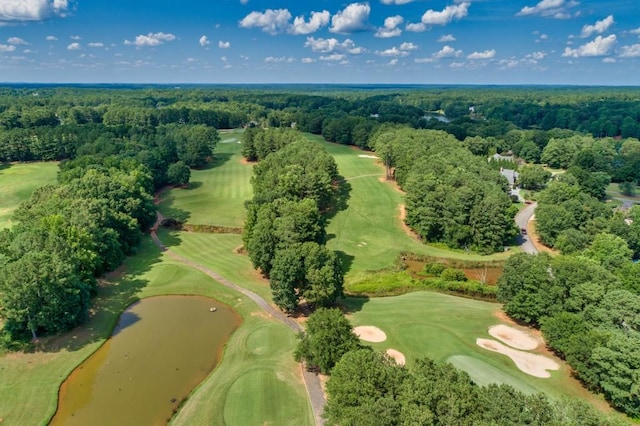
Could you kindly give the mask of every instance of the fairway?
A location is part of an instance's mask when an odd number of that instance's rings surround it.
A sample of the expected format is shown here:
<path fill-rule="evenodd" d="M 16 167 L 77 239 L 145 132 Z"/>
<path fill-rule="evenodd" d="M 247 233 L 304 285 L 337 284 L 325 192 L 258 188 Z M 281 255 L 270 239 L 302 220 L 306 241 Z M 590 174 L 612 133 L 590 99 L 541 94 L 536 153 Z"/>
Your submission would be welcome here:
<path fill-rule="evenodd" d="M 220 133 L 221 139 L 215 150 L 213 162 L 204 169 L 200 170 L 192 170 L 189 187 L 185 189 L 179 188 L 171 189 L 162 195 L 162 201 L 159 207 L 161 213 L 166 217 L 172 217 L 187 223 L 197 225 L 210 225 L 228 227 L 243 227 L 245 216 L 244 202 L 252 197 L 252 189 L 250 183 L 252 172 L 252 166 L 242 163 L 241 146 L 242 129 Z"/>
<path fill-rule="evenodd" d="M 367 299 L 350 298 L 344 302 L 352 313 L 349 318 L 353 326 L 369 325 L 379 327 L 388 337 L 386 341 L 379 343 L 365 343 L 378 350 L 395 349 L 405 354 L 409 367 L 420 357 L 429 357 L 438 362 L 448 362 L 465 371 L 480 385 L 491 383 L 504 383 L 526 393 L 543 392 L 552 397 L 571 396 L 587 400 L 600 407 L 607 406 L 602 400 L 586 391 L 576 380 L 571 378 L 567 365 L 541 347 L 531 352 L 554 358 L 561 366 L 560 371 L 551 371 L 551 377 L 546 379 L 537 378 L 520 371 L 507 356 L 485 350 L 476 345 L 476 338 L 492 339 L 488 332 L 489 326 L 506 323 L 495 315 L 502 306 L 498 304 L 479 301 L 432 292 L 417 292 L 394 297 Z"/>
<path fill-rule="evenodd" d="M 305 135 L 310 139 L 322 144 L 328 152 L 334 156 L 341 174 L 346 180 L 350 187 L 349 197 L 347 201 L 348 208 L 340 211 L 330 219 L 327 231 L 329 238 L 327 245 L 330 249 L 339 251 L 350 265 L 349 274 L 370 270 L 378 270 L 390 267 L 394 264 L 401 252 L 408 252 L 424 255 L 458 259 L 487 261 L 506 258 L 508 255 L 501 253 L 485 256 L 446 249 L 423 244 L 407 234 L 400 219 L 400 206 L 403 202 L 403 195 L 390 183 L 384 182 L 384 169 L 375 158 L 369 158 L 372 153 L 348 146 L 325 142 L 320 136 Z"/>
<path fill-rule="evenodd" d="M 44 185 L 56 183 L 56 177 L 59 165 L 55 162 L 36 162 L 32 163 L 0 164 L 0 229 L 13 226 L 10 217 L 14 210 L 24 201 L 28 200 L 34 190 Z"/>

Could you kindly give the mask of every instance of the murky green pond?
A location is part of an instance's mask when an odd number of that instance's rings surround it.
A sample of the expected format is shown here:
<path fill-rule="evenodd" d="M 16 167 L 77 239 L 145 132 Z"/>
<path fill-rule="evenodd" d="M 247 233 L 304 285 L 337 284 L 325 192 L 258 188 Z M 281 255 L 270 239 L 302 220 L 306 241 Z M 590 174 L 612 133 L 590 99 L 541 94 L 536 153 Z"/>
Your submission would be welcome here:
<path fill-rule="evenodd" d="M 219 361 L 224 344 L 240 323 L 240 317 L 226 306 L 210 298 L 191 296 L 164 296 L 145 299 L 129 307 L 121 316 L 111 338 L 97 351 L 74 371 L 61 387 L 57 412 L 50 425 L 165 425 L 180 404 L 189 394 L 212 370 Z"/>

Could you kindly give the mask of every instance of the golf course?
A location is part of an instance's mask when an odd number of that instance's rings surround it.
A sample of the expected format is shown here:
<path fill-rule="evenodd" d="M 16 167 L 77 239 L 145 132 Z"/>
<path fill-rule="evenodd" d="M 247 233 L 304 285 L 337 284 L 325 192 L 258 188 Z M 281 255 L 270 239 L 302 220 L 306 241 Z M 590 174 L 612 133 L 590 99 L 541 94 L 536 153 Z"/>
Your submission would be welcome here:
<path fill-rule="evenodd" d="M 226 343 L 221 361 L 177 409 L 171 423 L 175 425 L 208 424 L 248 425 L 314 425 L 314 414 L 300 365 L 294 361 L 293 353 L 297 342 L 296 334 L 282 322 L 270 315 L 251 298 L 222 284 L 203 272 L 203 267 L 273 304 L 269 283 L 256 272 L 242 248 L 242 238 L 238 233 L 190 232 L 159 228 L 157 236 L 167 250 L 162 250 L 146 234 L 135 256 L 129 257 L 120 268 L 102 279 L 89 321 L 68 333 L 43 339 L 29 351 L 2 354 L 0 358 L 0 423 L 25 425 L 45 424 L 56 412 L 59 387 L 72 372 L 108 339 L 120 315 L 129 305 L 143 298 L 165 295 L 199 295 L 213 298 L 229 307 L 241 317 L 241 323 Z M 378 298 L 346 298 L 340 302 L 353 326 L 374 326 L 385 332 L 386 340 L 369 344 L 376 350 L 394 349 L 404 354 L 408 366 L 421 357 L 430 357 L 439 362 L 449 362 L 466 371 L 478 384 L 505 383 L 526 393 L 543 392 L 553 398 L 578 397 L 606 410 L 604 401 L 586 391 L 572 378 L 566 365 L 541 345 L 529 352 L 555 360 L 560 367 L 547 378 L 535 377 L 520 370 L 508 356 L 481 348 L 476 339 L 491 339 L 488 328 L 498 324 L 514 326 L 500 311 L 501 305 L 425 291 L 392 297 Z M 326 149 L 336 160 L 345 190 L 345 204 L 328 219 L 328 248 L 339 252 L 345 267 L 345 281 L 367 272 L 392 267 L 402 252 L 461 260 L 486 261 L 507 259 L 509 252 L 484 256 L 422 244 L 407 231 L 401 220 L 402 193 L 392 184 L 384 181 L 384 169 L 370 153 L 346 146 L 325 142 L 320 137 L 307 135 Z M 165 190 L 160 196 L 158 207 L 161 215 L 191 225 L 227 228 L 242 228 L 245 218 L 244 202 L 251 197 L 252 166 L 241 159 L 242 130 L 221 131 L 212 163 L 203 169 L 193 170 L 188 187 Z M 57 167 L 54 163 L 34 163 L 0 168 L 0 228 L 10 226 L 9 213 L 39 185 L 54 181 Z"/>

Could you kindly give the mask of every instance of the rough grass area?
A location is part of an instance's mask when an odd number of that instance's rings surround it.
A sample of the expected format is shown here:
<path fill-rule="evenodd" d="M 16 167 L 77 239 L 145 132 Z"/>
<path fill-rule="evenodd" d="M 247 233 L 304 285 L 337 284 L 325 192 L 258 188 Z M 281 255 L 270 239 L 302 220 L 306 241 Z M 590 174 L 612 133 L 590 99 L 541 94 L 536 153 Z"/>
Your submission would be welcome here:
<path fill-rule="evenodd" d="M 386 341 L 369 345 L 380 351 L 393 348 L 405 354 L 409 367 L 418 358 L 429 357 L 439 362 L 450 362 L 468 372 L 474 380 L 481 384 L 492 382 L 506 383 L 524 392 L 544 392 L 553 397 L 570 396 L 585 399 L 603 409 L 607 406 L 605 402 L 583 389 L 577 381 L 571 378 L 569 370 L 565 363 L 556 358 L 561 365 L 561 370 L 551 372 L 551 378 L 545 379 L 536 378 L 520 371 L 508 357 L 482 349 L 476 345 L 476 338 L 492 339 L 488 332 L 488 327 L 506 322 L 499 317 L 500 304 L 466 299 L 433 292 L 414 292 L 400 296 L 370 299 L 362 298 L 350 298 L 345 301 L 346 308 L 350 313 L 349 318 L 354 326 L 366 325 L 377 326 L 388 335 Z M 532 352 L 553 356 L 542 347 Z"/>
<path fill-rule="evenodd" d="M 11 216 L 14 210 L 18 207 L 21 202 L 28 200 L 34 190 L 44 185 L 55 183 L 58 166 L 56 162 L 36 162 L 32 163 L 0 164 L 0 229 L 12 227 Z"/>
<path fill-rule="evenodd" d="M 335 158 L 341 175 L 345 178 L 349 191 L 346 208 L 337 212 L 330 220 L 327 229 L 329 240 L 327 246 L 339 252 L 348 268 L 348 273 L 356 273 L 367 270 L 378 270 L 391 267 L 402 252 L 407 252 L 437 257 L 481 261 L 504 259 L 510 254 L 501 253 L 485 256 L 423 244 L 409 234 L 400 219 L 400 207 L 403 202 L 403 196 L 392 183 L 384 181 L 384 169 L 376 159 L 360 156 L 373 154 L 352 147 L 325 142 L 321 137 L 307 134 L 308 138 L 322 144 Z"/>
<path fill-rule="evenodd" d="M 192 170 L 189 188 L 176 188 L 163 193 L 159 207 L 162 214 L 166 217 L 172 217 L 189 224 L 217 226 L 238 228 L 243 226 L 245 217 L 244 201 L 250 199 L 252 195 L 250 180 L 252 173 L 252 166 L 243 163 L 241 153 L 242 145 L 238 142 L 243 137 L 240 130 L 220 133 L 221 140 L 216 147 L 212 163 L 202 170 Z"/>

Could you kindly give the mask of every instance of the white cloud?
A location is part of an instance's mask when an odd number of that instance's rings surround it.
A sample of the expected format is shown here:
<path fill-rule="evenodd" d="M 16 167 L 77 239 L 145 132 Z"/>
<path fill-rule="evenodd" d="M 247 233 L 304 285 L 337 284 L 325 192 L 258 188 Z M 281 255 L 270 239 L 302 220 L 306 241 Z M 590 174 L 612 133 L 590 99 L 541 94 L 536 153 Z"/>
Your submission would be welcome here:
<path fill-rule="evenodd" d="M 417 50 L 419 46 L 413 43 L 409 42 L 404 42 L 400 45 L 399 49 L 405 51 Z"/>
<path fill-rule="evenodd" d="M 421 22 L 426 25 L 444 25 L 456 19 L 458 20 L 468 15 L 469 2 L 464 2 L 459 4 L 447 6 L 441 11 L 435 11 L 431 9 L 427 11 L 423 14 Z"/>
<path fill-rule="evenodd" d="M 602 20 L 597 22 L 593 25 L 586 25 L 582 27 L 581 37 L 584 38 L 588 37 L 595 33 L 601 34 L 607 30 L 610 26 L 614 24 L 614 19 L 612 15 L 609 16 Z"/>
<path fill-rule="evenodd" d="M 307 64 L 316 62 L 316 60 L 312 58 L 308 57 L 306 57 L 301 59 L 301 62 Z"/>
<path fill-rule="evenodd" d="M 359 54 L 364 53 L 365 50 L 361 47 L 357 47 L 351 39 L 346 39 L 342 42 L 334 38 L 325 39 L 321 38 L 308 37 L 303 47 L 310 47 L 314 52 L 327 53 L 333 52 L 337 50 L 346 52 L 352 54 Z"/>
<path fill-rule="evenodd" d="M 249 14 L 238 23 L 241 28 L 260 28 L 262 31 L 273 35 L 283 31 L 289 26 L 289 22 L 292 16 L 288 9 L 278 9 L 276 10 L 268 9 L 264 12 L 258 12 L 254 11 Z"/>
<path fill-rule="evenodd" d="M 125 40 L 124 43 L 126 45 L 133 45 L 137 47 L 151 47 L 160 45 L 166 42 L 175 40 L 176 36 L 170 33 L 157 32 L 159 33 L 149 33 L 146 35 L 138 35 L 134 41 Z"/>
<path fill-rule="evenodd" d="M 249 0 L 240 0 L 240 3 L 244 5 L 248 4 Z"/>
<path fill-rule="evenodd" d="M 27 45 L 30 43 L 28 43 L 24 40 L 22 38 L 16 37 L 11 37 L 7 39 L 7 43 L 11 44 L 12 45 Z"/>
<path fill-rule="evenodd" d="M 56 41 L 58 40 L 55 36 L 49 35 L 51 36 L 47 36 L 46 39 L 48 41 Z"/>
<path fill-rule="evenodd" d="M 40 21 L 55 16 L 63 17 L 67 16 L 72 6 L 73 1 L 63 0 L 2 0 L 0 3 L 0 21 L 8 22 L 17 21 Z"/>
<path fill-rule="evenodd" d="M 72 43 L 67 46 L 67 50 L 80 50 L 81 48 L 80 44 L 76 42 Z"/>
<path fill-rule="evenodd" d="M 566 19 L 571 17 L 569 9 L 578 5 L 579 3 L 574 0 L 542 0 L 534 6 L 525 6 L 515 15 L 519 16 L 538 15 L 545 17 L 550 17 L 558 19 Z"/>
<path fill-rule="evenodd" d="M 391 59 L 388 64 L 389 66 L 393 66 L 397 65 L 398 61 L 398 59 L 396 58 L 392 59 Z"/>
<path fill-rule="evenodd" d="M 381 0 L 381 3 L 387 5 L 402 5 L 410 3 L 416 0 Z"/>
<path fill-rule="evenodd" d="M 321 55 L 319 59 L 323 61 L 342 61 L 346 59 L 346 56 L 347 55 L 334 53 L 334 54 L 322 56 Z"/>
<path fill-rule="evenodd" d="M 82 39 L 82 37 L 81 36 L 73 35 L 69 37 L 71 38 L 69 39 L 75 40 L 73 41 L 78 41 Z"/>
<path fill-rule="evenodd" d="M 408 23 L 405 28 L 407 31 L 414 32 L 422 32 L 426 31 L 427 28 L 425 24 L 421 23 Z"/>
<path fill-rule="evenodd" d="M 224 41 L 220 40 L 218 43 L 218 47 L 222 49 L 227 49 L 231 47 L 231 45 L 229 41 Z"/>
<path fill-rule="evenodd" d="M 382 38 L 387 38 L 399 36 L 403 31 L 397 27 L 404 22 L 404 18 L 399 15 L 395 16 L 387 17 L 384 22 L 384 26 L 378 29 L 376 33 L 375 32 L 375 37 Z"/>
<path fill-rule="evenodd" d="M 606 57 L 602 59 L 603 64 L 604 63 L 615 63 L 617 62 L 615 58 L 607 57 Z"/>
<path fill-rule="evenodd" d="M 93 43 L 88 43 L 87 46 L 90 47 L 95 48 L 99 48 L 104 47 L 104 44 L 100 42 L 91 42 Z"/>
<path fill-rule="evenodd" d="M 330 17 L 330 13 L 326 10 L 320 12 L 312 12 L 310 18 L 308 22 L 305 21 L 304 16 L 299 16 L 294 19 L 293 23 L 290 27 L 288 31 L 291 34 L 298 35 L 309 34 L 315 32 L 329 23 Z"/>
<path fill-rule="evenodd" d="M 14 45 L 10 45 L 0 44 L 0 53 L 6 53 L 13 52 L 17 49 L 16 48 Z"/>
<path fill-rule="evenodd" d="M 631 34 L 640 35 L 640 28 L 639 28 L 629 31 Z"/>
<path fill-rule="evenodd" d="M 370 5 L 367 3 L 352 3 L 343 10 L 336 13 L 332 18 L 332 25 L 329 31 L 335 33 L 351 33 L 366 30 L 369 26 L 367 22 L 371 11 Z"/>
<path fill-rule="evenodd" d="M 394 47 L 382 51 L 378 51 L 376 52 L 379 56 L 388 57 L 401 57 L 408 56 L 409 52 L 400 49 L 394 46 Z"/>
<path fill-rule="evenodd" d="M 626 58 L 635 58 L 640 57 L 640 44 L 633 44 L 635 45 L 622 46 L 620 49 L 620 56 Z"/>
<path fill-rule="evenodd" d="M 413 60 L 415 61 L 413 62 L 418 63 L 431 63 L 436 61 L 436 59 L 432 58 L 417 58 Z"/>
<path fill-rule="evenodd" d="M 451 46 L 445 45 L 441 50 L 432 54 L 433 58 L 440 59 L 452 57 L 458 57 L 462 56 L 463 52 L 461 50 L 457 50 Z"/>
<path fill-rule="evenodd" d="M 451 42 L 456 41 L 456 38 L 451 34 L 446 34 L 448 35 L 443 35 L 439 37 L 437 41 L 443 43 Z"/>
<path fill-rule="evenodd" d="M 202 35 L 199 40 L 198 43 L 199 41 L 200 46 L 204 47 L 210 44 L 210 42 L 207 36 L 206 35 Z"/>
<path fill-rule="evenodd" d="M 576 58 L 581 57 L 586 57 L 603 56 L 607 55 L 616 42 L 616 36 L 612 34 L 612 35 L 606 37 L 598 36 L 592 41 L 574 49 L 566 47 L 562 56 L 565 57 L 572 57 Z"/>
<path fill-rule="evenodd" d="M 466 57 L 469 59 L 492 59 L 494 58 L 496 54 L 496 50 L 494 49 L 490 49 L 492 50 L 486 50 L 482 52 L 474 52 Z"/>
<path fill-rule="evenodd" d="M 277 57 L 269 56 L 264 59 L 265 62 L 270 63 L 291 63 L 295 62 L 295 58 L 291 57 Z"/>

